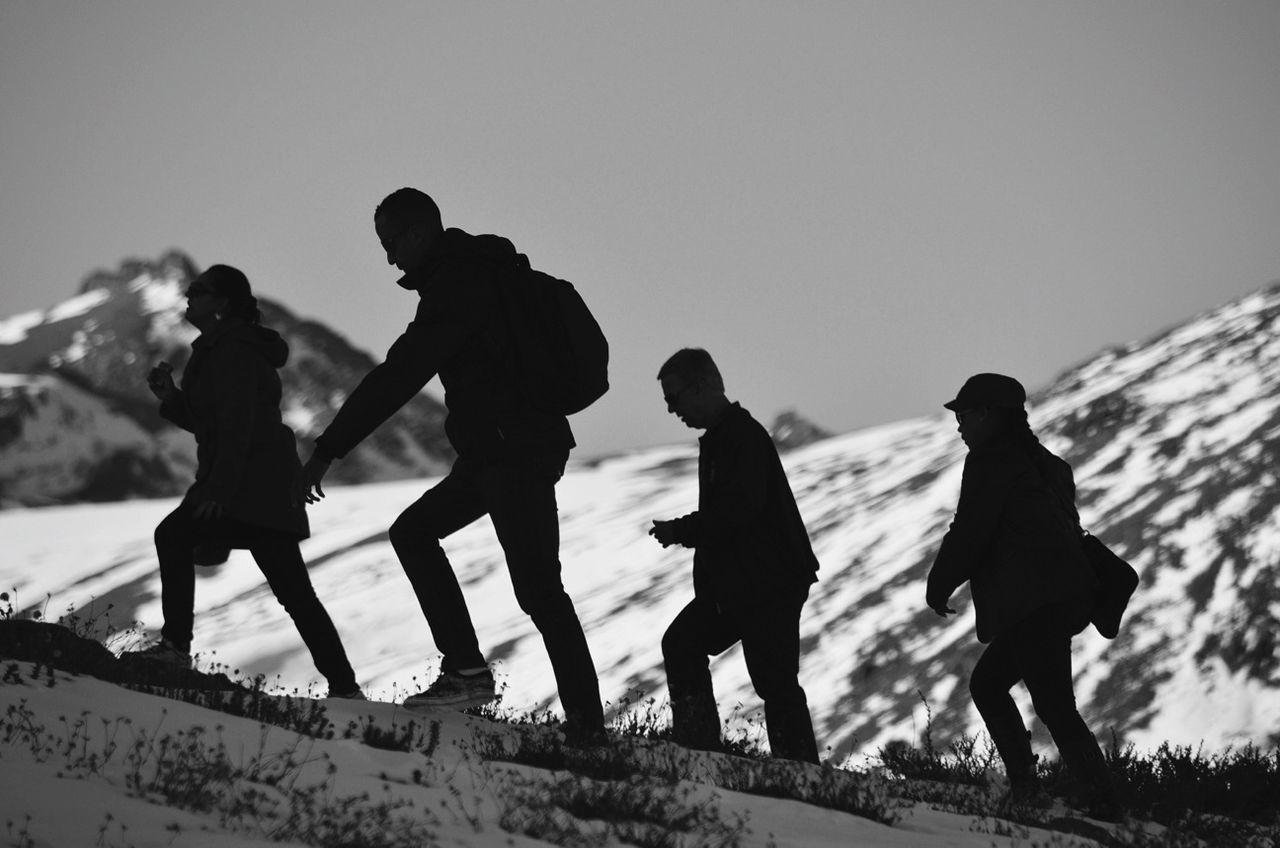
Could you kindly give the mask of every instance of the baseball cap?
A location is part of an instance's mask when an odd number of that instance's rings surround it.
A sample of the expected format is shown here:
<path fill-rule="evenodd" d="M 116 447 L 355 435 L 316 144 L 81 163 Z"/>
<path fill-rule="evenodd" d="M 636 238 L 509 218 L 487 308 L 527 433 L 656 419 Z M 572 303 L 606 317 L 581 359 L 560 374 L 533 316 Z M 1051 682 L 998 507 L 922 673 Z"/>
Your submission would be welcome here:
<path fill-rule="evenodd" d="M 944 404 L 945 408 L 954 411 L 984 407 L 1022 407 L 1026 400 L 1026 392 L 1022 385 L 1014 378 L 994 373 L 982 373 L 973 376 L 966 380 L 954 399 Z"/>

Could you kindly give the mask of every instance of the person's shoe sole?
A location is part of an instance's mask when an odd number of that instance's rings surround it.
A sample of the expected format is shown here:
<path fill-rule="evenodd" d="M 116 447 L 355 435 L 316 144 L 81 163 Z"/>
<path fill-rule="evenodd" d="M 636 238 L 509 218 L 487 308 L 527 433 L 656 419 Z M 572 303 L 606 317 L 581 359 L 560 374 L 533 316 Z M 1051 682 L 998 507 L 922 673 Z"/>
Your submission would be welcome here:
<path fill-rule="evenodd" d="M 499 699 L 497 695 L 483 695 L 479 696 L 460 696 L 450 699 L 444 699 L 434 698 L 430 700 L 407 698 L 401 705 L 405 710 L 427 712 L 438 710 L 459 710 L 482 706 L 492 703 L 496 703 Z"/>

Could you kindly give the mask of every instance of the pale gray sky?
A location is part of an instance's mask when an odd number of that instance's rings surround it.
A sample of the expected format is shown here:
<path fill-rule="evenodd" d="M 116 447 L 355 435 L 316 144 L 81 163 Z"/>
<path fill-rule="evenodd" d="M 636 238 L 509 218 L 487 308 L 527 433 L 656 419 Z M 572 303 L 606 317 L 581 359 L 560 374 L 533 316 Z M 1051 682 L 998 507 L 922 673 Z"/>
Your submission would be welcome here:
<path fill-rule="evenodd" d="M 436 196 L 448 225 L 509 236 L 542 269 L 577 283 L 612 338 L 614 390 L 574 422 L 583 455 L 692 437 L 664 411 L 655 374 L 664 357 L 683 345 L 705 345 L 721 363 L 731 393 L 764 419 L 789 406 L 836 432 L 935 411 L 972 371 L 1005 370 L 1034 388 L 1103 346 L 1144 336 L 1280 277 L 1280 2 L 1156 0 L 783 2 L 249 2 L 0 0 L 0 316 L 47 306 L 66 297 L 91 269 L 178 246 L 203 266 L 222 261 L 245 269 L 259 291 L 333 327 L 379 357 L 411 316 L 416 298 L 397 288 L 371 228 L 372 207 L 391 189 L 412 184 Z"/>

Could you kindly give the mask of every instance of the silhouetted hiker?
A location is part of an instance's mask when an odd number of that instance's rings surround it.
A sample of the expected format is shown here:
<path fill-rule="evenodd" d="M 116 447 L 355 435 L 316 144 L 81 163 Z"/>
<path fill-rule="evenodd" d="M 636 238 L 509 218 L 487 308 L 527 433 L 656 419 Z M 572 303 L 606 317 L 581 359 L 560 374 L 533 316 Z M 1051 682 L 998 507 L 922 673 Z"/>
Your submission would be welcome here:
<path fill-rule="evenodd" d="M 187 289 L 186 319 L 200 330 L 178 389 L 165 362 L 149 373 L 148 385 L 161 402 L 161 415 L 194 435 L 197 442 L 197 478 L 180 505 L 156 527 L 155 537 L 161 577 L 164 622 L 159 643 L 132 655 L 189 668 L 197 555 L 211 549 L 248 548 L 273 592 L 293 619 L 319 670 L 329 682 L 329 697 L 364 699 L 337 631 L 314 591 L 297 543 L 310 534 L 304 507 L 296 502 L 293 487 L 300 467 L 293 431 L 281 420 L 282 385 L 277 371 L 288 359 L 288 346 L 277 333 L 260 325 L 257 301 L 243 272 L 225 265 L 214 265 L 194 279 Z"/>
<path fill-rule="evenodd" d="M 1009 689 L 1021 680 L 1030 693 L 1036 713 L 1052 735 L 1071 779 L 1067 794 L 1096 817 L 1114 819 L 1120 814 L 1105 761 L 1097 742 L 1076 708 L 1071 667 L 1071 639 L 1088 625 L 1099 584 L 1082 552 L 1072 468 L 1041 445 L 1028 424 L 1023 387 L 1013 378 L 997 374 L 979 374 L 966 381 L 954 399 L 943 405 L 955 413 L 960 436 L 968 447 L 957 510 L 928 577 L 926 603 L 942 617 L 954 612 L 947 603 L 957 586 L 970 582 L 979 641 L 988 645 L 972 672 L 969 690 L 1009 774 L 1011 802 L 1026 802 L 1039 793 L 1031 740 Z"/>
<path fill-rule="evenodd" d="M 566 716 L 565 737 L 572 744 L 593 744 L 604 739 L 603 716 L 595 667 L 573 603 L 562 586 L 555 488 L 574 442 L 566 416 L 541 410 L 531 399 L 510 353 L 498 289 L 501 276 L 522 259 L 507 239 L 443 228 L 437 204 L 421 191 L 405 187 L 386 197 L 374 212 L 374 227 L 390 263 L 405 273 L 398 284 L 420 296 L 415 317 L 378 365 L 363 378 L 318 440 L 315 452 L 304 468 L 302 482 L 309 500 L 324 496 L 320 485 L 332 459 L 344 456 L 439 373 L 446 395 L 446 433 L 458 455 L 448 475 L 408 508 L 391 524 L 390 538 L 442 655 L 440 676 L 425 690 L 406 699 L 408 708 L 463 708 L 495 701 L 495 682 L 480 648 L 463 594 L 439 540 L 488 514 L 504 551 L 517 600 L 543 637 Z"/>
<path fill-rule="evenodd" d="M 689 427 L 707 431 L 700 439 L 698 510 L 675 520 L 654 520 L 650 534 L 665 547 L 675 544 L 693 548 L 694 599 L 678 614 L 663 636 L 662 649 L 672 707 L 674 738 L 683 745 L 706 750 L 721 749 L 721 728 L 709 667 L 709 657 L 723 652 L 740 641 L 749 676 L 764 704 L 768 737 L 773 757 L 818 763 L 818 753 L 805 693 L 798 682 L 800 613 L 819 566 L 770 433 L 739 405 L 726 397 L 723 379 L 711 356 L 703 349 L 682 349 L 667 360 L 658 373 L 668 410 Z"/>

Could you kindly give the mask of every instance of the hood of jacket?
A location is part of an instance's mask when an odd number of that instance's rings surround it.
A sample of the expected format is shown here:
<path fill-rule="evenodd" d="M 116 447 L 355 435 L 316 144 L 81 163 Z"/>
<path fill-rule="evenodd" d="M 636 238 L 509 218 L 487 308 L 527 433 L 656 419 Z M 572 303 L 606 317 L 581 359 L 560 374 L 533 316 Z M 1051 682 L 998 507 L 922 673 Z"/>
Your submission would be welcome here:
<path fill-rule="evenodd" d="M 272 367 L 278 369 L 284 366 L 288 360 L 289 350 L 287 342 L 274 330 L 247 322 L 239 318 L 230 317 L 221 320 L 211 329 L 201 334 L 192 344 L 193 350 L 209 349 L 227 342 L 234 342 L 247 345 L 257 350 Z"/>
<path fill-rule="evenodd" d="M 420 267 L 406 274 L 397 281 L 397 285 L 406 290 L 419 291 L 444 267 L 458 263 L 479 263 L 510 264 L 519 256 L 510 240 L 493 234 L 473 235 L 456 228 L 449 228 L 442 233 L 431 246 Z"/>

